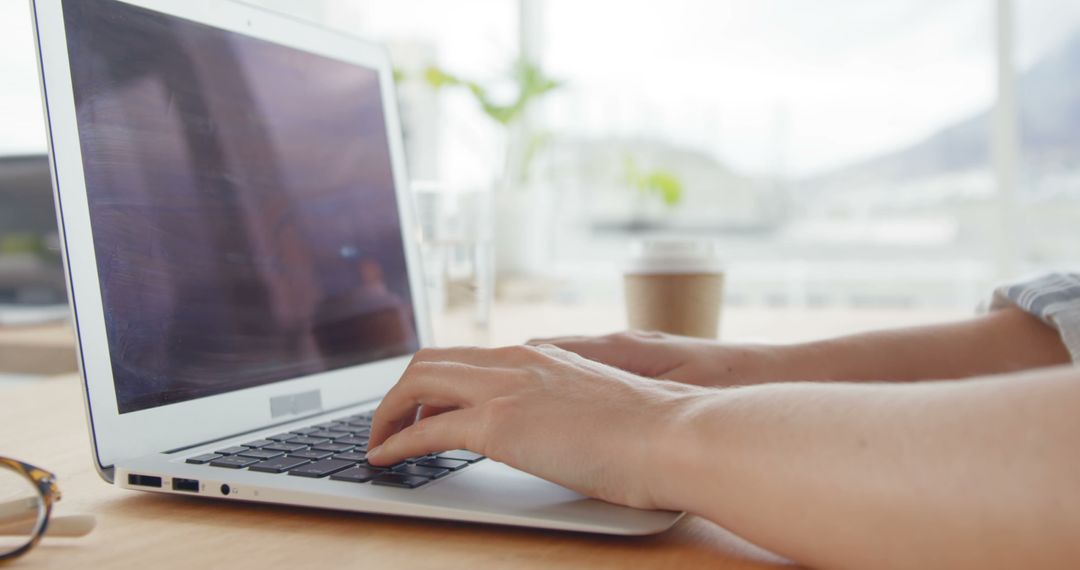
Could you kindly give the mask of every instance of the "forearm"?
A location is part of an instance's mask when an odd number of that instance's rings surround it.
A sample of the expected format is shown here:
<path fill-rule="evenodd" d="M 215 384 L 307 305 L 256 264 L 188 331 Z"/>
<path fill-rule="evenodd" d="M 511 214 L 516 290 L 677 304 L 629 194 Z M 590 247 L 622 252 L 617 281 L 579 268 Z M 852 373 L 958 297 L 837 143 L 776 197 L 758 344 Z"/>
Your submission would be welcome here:
<path fill-rule="evenodd" d="M 748 346 L 729 348 L 717 347 L 718 364 L 725 383 L 755 383 L 798 380 L 819 381 L 904 381 L 963 378 L 1058 365 L 1068 363 L 1070 358 L 1056 331 L 1033 317 L 1017 309 L 1005 309 L 987 315 L 956 323 L 866 333 L 826 340 L 788 346 Z"/>
<path fill-rule="evenodd" d="M 767 548 L 799 561 L 823 568 L 938 567 L 962 568 L 1075 567 L 1080 555 L 1080 457 L 1080 370 L 1058 369 L 1022 377 L 901 385 L 869 384 L 779 384 L 717 391 L 698 400 L 672 429 L 670 445 L 662 445 L 660 466 L 681 479 L 658 482 L 657 501 L 665 506 L 696 512 Z"/>

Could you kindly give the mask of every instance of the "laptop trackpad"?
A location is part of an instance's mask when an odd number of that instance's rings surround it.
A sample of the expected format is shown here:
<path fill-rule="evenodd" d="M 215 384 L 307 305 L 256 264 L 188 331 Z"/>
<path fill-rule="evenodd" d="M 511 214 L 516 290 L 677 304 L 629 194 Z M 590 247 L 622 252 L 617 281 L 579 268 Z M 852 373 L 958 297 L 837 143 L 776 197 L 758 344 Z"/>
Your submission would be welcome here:
<path fill-rule="evenodd" d="M 550 521 L 563 528 L 580 525 L 594 531 L 607 527 L 620 529 L 621 533 L 651 533 L 668 528 L 680 514 L 663 511 L 647 511 L 616 505 L 587 497 L 563 487 L 489 459 L 474 465 L 456 475 L 433 484 L 423 492 L 423 501 L 429 504 L 487 512 L 502 518 L 508 523 L 529 521 L 529 526 L 536 526 L 537 519 Z"/>

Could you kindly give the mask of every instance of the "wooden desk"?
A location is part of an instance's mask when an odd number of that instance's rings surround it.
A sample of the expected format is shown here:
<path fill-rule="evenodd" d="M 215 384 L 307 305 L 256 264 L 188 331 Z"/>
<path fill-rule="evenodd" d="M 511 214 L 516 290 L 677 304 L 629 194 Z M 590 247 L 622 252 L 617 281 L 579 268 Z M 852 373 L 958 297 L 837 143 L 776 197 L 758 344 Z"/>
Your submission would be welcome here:
<path fill-rule="evenodd" d="M 975 311 L 962 309 L 883 309 L 730 307 L 724 309 L 721 320 L 721 338 L 725 341 L 744 341 L 784 343 L 836 336 L 883 328 L 923 325 L 972 317 Z M 494 305 L 489 331 L 481 333 L 470 327 L 470 314 L 462 311 L 436 314 L 433 319 L 435 342 L 440 345 L 474 344 L 479 345 L 502 345 L 522 342 L 530 338 L 577 334 L 585 335 L 610 333 L 626 328 L 625 309 L 620 303 L 562 303 L 549 301 L 536 303 L 516 302 L 499 302 Z"/>
<path fill-rule="evenodd" d="M 226 504 L 207 499 L 163 496 L 118 490 L 102 482 L 93 470 L 79 385 L 73 375 L 16 387 L 0 387 L 0 452 L 57 472 L 64 495 L 56 513 L 95 513 L 99 528 L 83 539 L 48 539 L 12 568 L 282 568 L 299 569 L 364 565 L 391 568 L 700 568 L 768 568 L 785 564 L 783 560 L 751 545 L 711 523 L 689 516 L 666 534 L 642 538 L 622 538 L 452 523 L 264 505 Z M 616 305 L 498 305 L 492 328 L 484 337 L 470 337 L 467 314 L 436 324 L 437 340 L 444 344 L 507 344 L 538 336 L 572 333 L 591 334 L 614 331 L 622 326 L 622 309 Z M 889 325 L 914 325 L 964 315 L 933 312 L 782 310 L 734 308 L 724 316 L 724 338 L 792 341 Z M 52 358 L 67 359 L 72 346 L 56 328 L 35 337 Z"/>
<path fill-rule="evenodd" d="M 93 470 L 80 392 L 76 378 L 68 376 L 0 391 L 0 452 L 56 472 L 63 497 L 54 513 L 96 513 L 98 526 L 91 535 L 78 539 L 47 539 L 10 568 L 109 568 L 168 569 L 235 568 L 239 569 L 373 567 L 391 569 L 432 568 L 702 568 L 735 569 L 770 568 L 784 565 L 784 561 L 747 543 L 705 520 L 689 516 L 668 533 L 646 538 L 609 537 L 442 522 L 276 506 L 218 502 L 210 499 L 164 496 L 120 490 L 103 483 Z"/>
<path fill-rule="evenodd" d="M 435 315 L 433 322 L 436 342 L 441 345 L 502 345 L 522 342 L 533 337 L 572 334 L 604 334 L 625 328 L 625 311 L 619 303 L 527 303 L 500 302 L 495 305 L 489 330 L 480 333 L 471 324 L 471 315 L 463 310 Z M 887 309 L 869 310 L 835 309 L 800 309 L 732 307 L 724 311 L 721 328 L 723 340 L 792 342 L 851 333 L 875 328 L 918 325 L 968 317 L 972 311 Z M 73 372 L 77 369 L 74 335 L 70 322 L 33 326 L 0 327 L 0 373 L 19 374 L 55 375 Z"/>
<path fill-rule="evenodd" d="M 77 371 L 77 365 L 74 335 L 72 325 L 66 322 L 30 326 L 0 326 L 0 373 L 43 375 L 56 375 Z"/>

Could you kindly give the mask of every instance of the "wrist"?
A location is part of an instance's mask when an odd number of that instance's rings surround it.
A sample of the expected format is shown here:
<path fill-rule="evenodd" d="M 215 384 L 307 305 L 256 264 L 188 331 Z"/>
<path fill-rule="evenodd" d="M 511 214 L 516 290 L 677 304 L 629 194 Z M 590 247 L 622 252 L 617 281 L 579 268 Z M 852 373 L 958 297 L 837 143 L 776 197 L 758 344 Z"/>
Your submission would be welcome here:
<path fill-rule="evenodd" d="M 699 474 L 709 470 L 705 464 L 715 447 L 709 444 L 707 423 L 714 410 L 726 396 L 727 391 L 713 388 L 696 388 L 677 397 L 662 416 L 660 425 L 655 434 L 645 469 L 648 474 L 647 485 L 653 508 L 670 510 L 693 511 L 695 489 L 699 490 L 713 483 L 703 479 Z"/>

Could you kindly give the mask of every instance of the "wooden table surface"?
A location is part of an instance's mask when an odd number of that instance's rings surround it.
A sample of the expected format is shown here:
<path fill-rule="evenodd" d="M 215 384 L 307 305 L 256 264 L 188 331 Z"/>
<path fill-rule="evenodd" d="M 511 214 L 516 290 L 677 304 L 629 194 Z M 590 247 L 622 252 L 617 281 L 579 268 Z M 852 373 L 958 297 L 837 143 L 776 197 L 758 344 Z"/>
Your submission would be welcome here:
<path fill-rule="evenodd" d="M 97 528 L 88 536 L 76 539 L 48 539 L 9 568 L 137 568 L 142 569 L 265 568 L 374 567 L 390 569 L 433 568 L 711 568 L 734 569 L 771 568 L 786 564 L 783 560 L 751 545 L 706 520 L 689 516 L 668 532 L 651 537 L 627 538 L 431 521 L 290 507 L 239 503 L 125 491 L 105 484 L 93 469 L 80 391 L 76 377 L 68 376 L 0 390 L 0 452 L 56 472 L 63 497 L 53 514 L 90 513 L 97 515 Z"/>
<path fill-rule="evenodd" d="M 72 326 L 68 321 L 36 325 L 0 326 L 0 373 L 42 375 L 54 375 L 75 372 L 77 367 L 74 333 Z"/>
<path fill-rule="evenodd" d="M 78 379 L 71 375 L 0 389 L 0 454 L 24 460 L 56 472 L 64 496 L 55 513 L 92 513 L 98 517 L 98 529 L 81 539 L 48 539 L 10 568 L 315 568 L 319 567 L 446 568 L 717 568 L 744 569 L 781 567 L 785 562 L 703 519 L 688 516 L 670 531 L 653 537 L 624 538 L 454 523 L 230 502 L 125 491 L 106 485 L 93 469 Z M 465 314 L 435 324 L 439 344 L 507 344 L 533 337 L 572 332 L 590 334 L 609 332 L 623 326 L 620 306 L 548 305 L 498 306 L 492 328 L 484 335 L 471 337 Z M 855 312 L 738 309 L 724 315 L 724 338 L 741 340 L 792 341 L 884 326 L 925 323 L 960 315 L 909 311 Z M 62 324 L 39 334 L 16 334 L 13 338 L 35 338 L 48 354 L 33 353 L 42 361 L 71 358 L 71 330 Z"/>
<path fill-rule="evenodd" d="M 498 302 L 494 308 L 490 326 L 483 332 L 472 326 L 468 311 L 454 311 L 435 315 L 433 322 L 436 343 L 442 345 L 498 345 L 522 342 L 530 338 L 568 334 L 601 334 L 623 329 L 626 325 L 623 306 L 617 303 Z M 972 311 L 942 310 L 878 309 L 874 310 L 770 308 L 732 307 L 724 311 L 721 328 L 724 340 L 791 342 L 890 326 L 915 325 L 967 317 Z M 0 326 L 0 374 L 58 375 L 77 371 L 74 335 L 71 323 L 64 321 L 30 326 Z"/>

